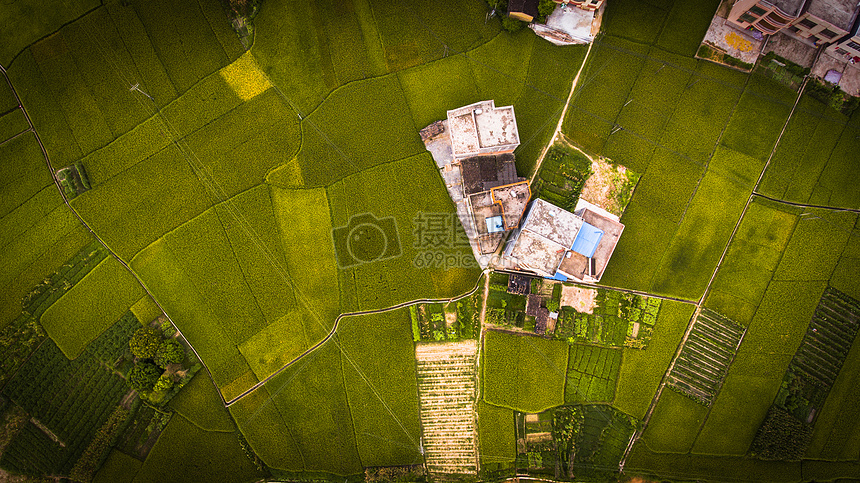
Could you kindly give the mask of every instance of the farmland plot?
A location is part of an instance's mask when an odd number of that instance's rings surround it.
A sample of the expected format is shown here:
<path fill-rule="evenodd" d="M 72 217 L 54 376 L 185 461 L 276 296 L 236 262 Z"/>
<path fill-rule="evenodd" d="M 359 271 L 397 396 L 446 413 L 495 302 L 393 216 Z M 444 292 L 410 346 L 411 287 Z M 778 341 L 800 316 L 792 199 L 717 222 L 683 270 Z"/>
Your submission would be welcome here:
<path fill-rule="evenodd" d="M 812 424 L 817 417 L 831 388 L 834 384 L 854 341 L 860 321 L 860 303 L 832 288 L 828 288 L 820 300 L 808 329 L 784 376 L 782 385 L 749 450 L 764 459 L 800 459 L 805 453 L 812 437 Z"/>
<path fill-rule="evenodd" d="M 476 449 L 474 416 L 476 373 L 476 360 L 477 342 L 469 340 L 454 343 L 436 344 L 422 344 L 415 347 L 418 364 L 419 396 L 425 455 L 427 467 L 431 474 L 476 474 L 477 453 Z"/>
<path fill-rule="evenodd" d="M 491 404 L 530 413 L 540 412 L 564 403 L 564 389 L 569 347 L 567 343 L 532 336 L 518 335 L 489 329 L 484 335 L 482 395 L 485 401 Z"/>
<path fill-rule="evenodd" d="M 832 288 L 828 288 L 817 307 L 813 320 L 795 357 L 793 365 L 828 388 L 834 383 L 844 360 L 852 345 L 860 324 L 860 303 Z"/>
<path fill-rule="evenodd" d="M 728 319 L 705 308 L 698 314 L 691 331 L 683 346 L 680 354 L 674 364 L 668 378 L 668 385 L 709 407 L 723 382 L 727 371 L 744 335 L 744 329 Z"/>
<path fill-rule="evenodd" d="M 480 445 L 479 457 L 482 471 L 503 470 L 514 463 L 516 452 L 516 440 L 514 410 L 490 405 L 480 400 L 477 408 L 478 426 L 478 437 Z"/>
<path fill-rule="evenodd" d="M 126 349 L 128 338 L 140 324 L 132 317 L 123 319 L 88 346 L 83 355 L 74 360 L 67 359 L 53 341 L 49 340 L 42 344 L 3 390 L 3 394 L 25 410 L 40 423 L 18 434 L 0 459 L 0 464 L 4 469 L 29 474 L 52 474 L 67 475 L 89 444 L 94 435 L 104 423 L 128 390 L 126 383 L 119 375 L 104 366 L 112 364 Z"/>
<path fill-rule="evenodd" d="M 569 404 L 574 403 L 611 402 L 614 397 L 616 380 L 620 371 L 622 354 L 621 350 L 579 345 L 572 345 L 568 361 L 567 379 L 565 387 L 565 403 Z"/>
<path fill-rule="evenodd" d="M 558 320 L 554 338 L 564 340 L 571 344 L 577 343 L 608 347 L 627 347 L 643 349 L 647 346 L 653 332 L 661 304 L 661 299 L 625 293 L 601 288 L 597 289 L 593 299 L 595 306 L 587 310 L 578 311 L 568 306 L 563 307 Z"/>

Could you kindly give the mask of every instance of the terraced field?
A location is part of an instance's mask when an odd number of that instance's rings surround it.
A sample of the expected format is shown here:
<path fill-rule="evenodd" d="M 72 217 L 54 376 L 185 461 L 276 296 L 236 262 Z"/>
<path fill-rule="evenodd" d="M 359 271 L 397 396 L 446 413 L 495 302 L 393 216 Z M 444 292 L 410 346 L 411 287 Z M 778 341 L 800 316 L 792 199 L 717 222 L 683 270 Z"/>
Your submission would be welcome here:
<path fill-rule="evenodd" d="M 835 289 L 828 288 L 818 305 L 809 328 L 793 361 L 793 366 L 828 387 L 832 386 L 853 343 L 860 324 L 860 305 L 849 297 Z"/>
<path fill-rule="evenodd" d="M 709 407 L 720 387 L 743 337 L 745 330 L 728 319 L 710 310 L 703 309 L 698 315 L 680 353 L 671 370 L 668 380 L 669 385 Z"/>
<path fill-rule="evenodd" d="M 476 474 L 477 457 L 474 421 L 477 341 L 469 340 L 454 343 L 418 345 L 416 351 L 418 370 L 420 413 L 423 430 L 423 445 L 427 469 L 431 474 Z"/>

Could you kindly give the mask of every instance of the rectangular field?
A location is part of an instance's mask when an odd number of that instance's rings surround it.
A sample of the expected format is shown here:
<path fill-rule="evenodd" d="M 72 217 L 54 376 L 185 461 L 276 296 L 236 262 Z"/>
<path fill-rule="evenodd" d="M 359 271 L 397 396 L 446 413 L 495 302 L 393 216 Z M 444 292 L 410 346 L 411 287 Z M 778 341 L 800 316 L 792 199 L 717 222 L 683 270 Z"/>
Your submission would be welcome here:
<path fill-rule="evenodd" d="M 344 318 L 340 323 L 337 337 L 340 347 L 346 392 L 356 433 L 356 442 L 362 465 L 366 467 L 411 465 L 420 459 L 419 442 L 421 437 L 415 357 L 411 334 L 411 323 L 407 309 L 401 309 L 396 311 L 366 316 Z"/>
<path fill-rule="evenodd" d="M 108 257 L 97 266 L 92 271 L 45 311 L 40 320 L 45 330 L 67 357 L 74 359 L 83 351 L 84 347 L 119 319 L 145 292 L 131 273 L 113 257 Z"/>
<path fill-rule="evenodd" d="M 580 345 L 571 345 L 568 362 L 567 379 L 565 386 L 565 404 L 579 403 L 610 402 L 614 399 L 616 381 L 621 368 L 622 350 Z"/>
<path fill-rule="evenodd" d="M 652 400 L 685 332 L 695 308 L 693 305 L 672 301 L 664 301 L 650 343 L 645 350 L 624 348 L 623 360 L 618 381 L 614 405 L 618 409 L 639 419 L 643 418 Z"/>
<path fill-rule="evenodd" d="M 565 378 L 568 362 L 568 344 L 530 336 L 522 336 L 491 330 L 484 333 L 484 356 L 482 385 L 484 400 L 491 404 L 530 413 L 536 413 L 564 403 L 564 392 Z"/>
<path fill-rule="evenodd" d="M 724 378 L 744 335 L 744 328 L 716 312 L 704 309 L 698 314 L 667 379 L 667 383 L 675 389 L 708 406 L 712 403 L 723 382 Z"/>
<path fill-rule="evenodd" d="M 693 446 L 700 429 L 708 414 L 708 408 L 673 390 L 664 390 L 656 407 L 641 438 L 651 450 L 659 452 L 678 453 L 688 453 Z"/>

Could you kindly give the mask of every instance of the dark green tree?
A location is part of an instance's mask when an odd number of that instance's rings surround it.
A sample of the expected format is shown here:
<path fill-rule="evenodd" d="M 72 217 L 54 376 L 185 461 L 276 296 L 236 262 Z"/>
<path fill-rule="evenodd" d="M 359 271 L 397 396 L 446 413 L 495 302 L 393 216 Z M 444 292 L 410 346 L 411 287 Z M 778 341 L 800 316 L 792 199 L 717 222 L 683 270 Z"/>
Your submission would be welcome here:
<path fill-rule="evenodd" d="M 514 18 L 505 15 L 502 19 L 502 28 L 508 32 L 513 33 L 523 29 L 526 25 L 526 23 Z"/>
<path fill-rule="evenodd" d="M 162 373 L 162 370 L 150 362 L 137 362 L 128 374 L 128 382 L 136 391 L 148 391 L 152 389 Z"/>
<path fill-rule="evenodd" d="M 157 330 L 149 326 L 145 326 L 137 330 L 133 335 L 129 342 L 130 349 L 135 356 L 141 359 L 150 359 L 154 358 L 158 349 L 161 344 L 161 333 Z"/>
<path fill-rule="evenodd" d="M 554 0 L 540 0 L 538 8 L 539 16 L 544 19 L 554 12 L 557 5 Z"/>
<path fill-rule="evenodd" d="M 180 363 L 184 360 L 185 354 L 184 348 L 179 341 L 171 338 L 161 343 L 156 352 L 154 359 L 155 364 L 162 368 L 166 368 L 167 365 L 174 363 Z"/>

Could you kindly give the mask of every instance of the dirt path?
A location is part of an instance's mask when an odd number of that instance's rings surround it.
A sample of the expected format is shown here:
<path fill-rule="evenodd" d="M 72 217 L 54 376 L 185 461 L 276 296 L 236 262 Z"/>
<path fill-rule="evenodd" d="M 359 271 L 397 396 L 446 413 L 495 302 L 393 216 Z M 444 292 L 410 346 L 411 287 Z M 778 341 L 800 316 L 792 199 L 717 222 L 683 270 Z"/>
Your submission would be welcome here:
<path fill-rule="evenodd" d="M 538 159 L 531 177 L 530 182 L 534 183 L 536 176 L 539 171 L 548 149 L 555 143 L 559 136 L 565 116 L 579 80 L 581 74 L 586 64 L 594 44 L 593 40 L 589 45 L 585 56 L 573 81 L 568 97 L 563 108 L 556 128 L 549 142 L 542 151 Z"/>
<path fill-rule="evenodd" d="M 388 312 L 396 310 L 414 305 L 428 303 L 449 303 L 458 301 L 474 294 L 480 287 L 480 277 L 474 288 L 463 294 L 454 297 L 442 299 L 420 299 L 404 302 L 388 307 L 371 310 L 346 313 L 340 314 L 335 320 L 332 328 L 325 338 L 306 350 L 301 354 L 282 366 L 270 375 L 232 399 L 224 403 L 226 408 L 230 406 L 246 396 L 250 394 L 302 358 L 319 348 L 335 335 L 340 321 L 346 317 L 366 315 Z M 486 271 L 482 274 L 489 280 L 489 271 Z M 488 282 L 484 284 L 488 289 Z"/>
<path fill-rule="evenodd" d="M 485 321 L 485 317 L 487 305 L 487 300 L 489 289 L 489 284 L 490 274 L 488 271 L 485 275 L 485 279 L 481 310 L 479 314 L 479 326 L 483 328 Z"/>
<path fill-rule="evenodd" d="M 145 284 L 123 259 L 118 256 L 90 226 L 70 203 L 66 194 L 55 174 L 55 170 L 45 147 L 38 132 L 35 127 L 29 114 L 6 71 L 5 67 L 0 64 L 0 71 L 5 79 L 29 126 L 39 146 L 52 179 L 66 206 L 76 218 L 86 229 L 108 252 L 115 259 L 131 274 L 147 294 L 156 304 L 165 316 L 170 320 L 177 332 L 187 341 L 179 328 L 170 317 Z M 211 378 L 212 374 L 209 368 L 203 359 L 193 346 L 189 343 L 188 345 Z M 217 391 L 222 403 L 226 403 L 221 392 Z"/>

